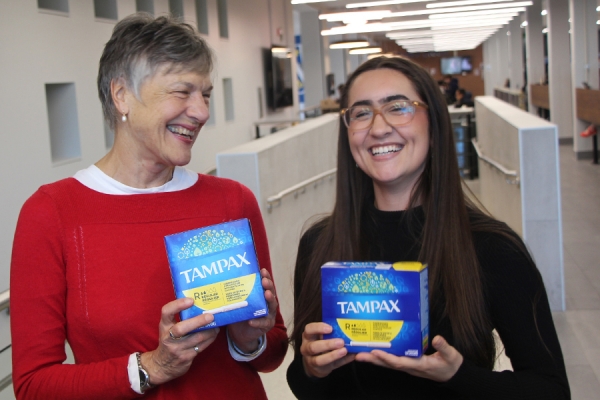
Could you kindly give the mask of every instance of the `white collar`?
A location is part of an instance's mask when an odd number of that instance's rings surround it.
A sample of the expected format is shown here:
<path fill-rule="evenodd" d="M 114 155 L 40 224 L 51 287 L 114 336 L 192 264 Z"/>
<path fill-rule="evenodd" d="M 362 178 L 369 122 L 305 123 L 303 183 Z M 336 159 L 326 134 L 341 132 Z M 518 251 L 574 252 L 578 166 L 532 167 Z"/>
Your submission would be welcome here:
<path fill-rule="evenodd" d="M 186 189 L 194 185 L 198 179 L 198 174 L 182 167 L 175 167 L 172 179 L 161 186 L 142 189 L 131 187 L 123 184 L 112 178 L 106 174 L 95 165 L 88 166 L 88 168 L 78 171 L 73 177 L 85 186 L 95 191 L 106 194 L 117 195 L 149 194 L 153 193 L 172 192 Z"/>

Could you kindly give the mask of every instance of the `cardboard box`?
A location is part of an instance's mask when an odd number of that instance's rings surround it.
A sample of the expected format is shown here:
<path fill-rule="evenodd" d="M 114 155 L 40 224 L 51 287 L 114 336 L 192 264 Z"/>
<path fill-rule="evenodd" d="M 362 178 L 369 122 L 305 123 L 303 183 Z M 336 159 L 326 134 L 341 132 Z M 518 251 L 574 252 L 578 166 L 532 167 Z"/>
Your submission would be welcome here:
<path fill-rule="evenodd" d="M 400 356 L 420 357 L 428 347 L 429 337 L 429 314 L 427 266 L 417 262 L 399 262 L 395 263 L 377 262 L 328 262 L 321 267 L 322 289 L 322 320 L 333 327 L 332 334 L 324 335 L 324 339 L 343 338 L 349 353 L 368 352 L 376 348 Z"/>
<path fill-rule="evenodd" d="M 210 324 L 195 331 L 222 326 L 241 321 L 262 317 L 269 314 L 261 282 L 260 269 L 256 255 L 250 224 L 247 218 L 170 235 L 164 237 L 176 298 L 191 297 L 194 301 L 194 305 L 180 313 L 181 320 L 185 320 L 204 313 L 212 313 L 216 319 Z"/>

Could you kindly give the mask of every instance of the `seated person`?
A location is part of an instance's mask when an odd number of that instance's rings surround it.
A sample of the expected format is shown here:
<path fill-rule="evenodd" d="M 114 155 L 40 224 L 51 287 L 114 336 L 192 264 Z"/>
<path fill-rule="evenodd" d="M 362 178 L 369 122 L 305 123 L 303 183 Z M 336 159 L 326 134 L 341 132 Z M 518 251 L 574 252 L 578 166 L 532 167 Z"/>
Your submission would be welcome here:
<path fill-rule="evenodd" d="M 471 92 L 464 90 L 466 89 L 458 88 L 455 93 L 456 101 L 454 105 L 456 108 L 460 108 L 464 105 L 467 107 L 473 107 L 474 105 L 473 97 Z"/>

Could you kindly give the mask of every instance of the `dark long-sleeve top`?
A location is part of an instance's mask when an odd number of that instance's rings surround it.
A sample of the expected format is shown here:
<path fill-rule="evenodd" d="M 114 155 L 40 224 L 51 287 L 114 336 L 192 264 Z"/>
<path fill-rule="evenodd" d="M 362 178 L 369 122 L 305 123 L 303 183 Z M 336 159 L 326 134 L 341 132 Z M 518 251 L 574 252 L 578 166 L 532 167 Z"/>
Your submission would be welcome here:
<path fill-rule="evenodd" d="M 448 382 L 439 383 L 368 363 L 353 362 L 335 370 L 325 378 L 308 377 L 304 372 L 301 353 L 297 353 L 287 372 L 288 385 L 299 399 L 474 399 L 536 399 L 570 399 L 570 391 L 560 346 L 555 329 L 544 286 L 534 265 L 509 239 L 497 233 L 485 232 L 473 232 L 474 246 L 482 269 L 485 299 L 493 327 L 497 330 L 514 370 L 497 372 L 476 365 L 466 358 L 455 375 Z M 421 208 L 414 211 L 415 218 L 404 218 L 405 211 L 383 212 L 371 207 L 364 223 L 372 250 L 370 256 L 372 261 L 417 261 L 420 249 L 419 238 L 425 217 Z M 318 229 L 311 228 L 303 236 L 300 242 L 295 274 L 295 296 L 299 292 L 312 250 L 319 235 Z M 438 310 L 430 310 L 430 339 L 440 334 L 453 345 L 450 322 Z M 433 354 L 436 350 L 430 345 L 426 354 Z"/>

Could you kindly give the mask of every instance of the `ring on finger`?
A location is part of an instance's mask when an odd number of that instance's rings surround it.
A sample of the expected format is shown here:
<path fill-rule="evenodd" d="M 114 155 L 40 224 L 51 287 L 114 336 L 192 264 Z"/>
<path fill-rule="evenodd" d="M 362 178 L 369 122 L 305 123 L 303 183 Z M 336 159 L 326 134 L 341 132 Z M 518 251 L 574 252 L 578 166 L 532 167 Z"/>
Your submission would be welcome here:
<path fill-rule="evenodd" d="M 169 335 L 171 339 L 175 340 L 179 340 L 183 337 L 178 337 L 174 336 L 171 330 L 169 330 Z"/>
<path fill-rule="evenodd" d="M 200 352 L 199 351 L 199 348 L 200 347 L 196 346 L 193 348 L 196 353 Z"/>

